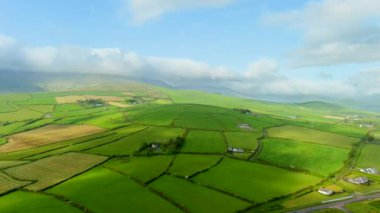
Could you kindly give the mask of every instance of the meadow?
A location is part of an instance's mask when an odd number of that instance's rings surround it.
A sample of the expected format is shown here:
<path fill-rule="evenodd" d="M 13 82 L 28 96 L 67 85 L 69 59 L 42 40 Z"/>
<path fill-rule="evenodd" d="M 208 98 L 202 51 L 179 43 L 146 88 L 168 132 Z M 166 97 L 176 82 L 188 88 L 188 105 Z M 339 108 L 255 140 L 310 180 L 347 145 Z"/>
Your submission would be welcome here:
<path fill-rule="evenodd" d="M 181 148 L 181 152 L 188 153 L 212 153 L 217 154 L 224 153 L 226 149 L 226 145 L 223 137 L 220 132 L 206 131 L 196 130 L 192 130 L 188 135 L 186 139 L 186 141 L 182 149 Z"/>
<path fill-rule="evenodd" d="M 365 144 L 361 151 L 357 160 L 356 166 L 360 168 L 375 168 L 380 171 L 380 144 L 375 144 L 367 143 L 369 144 Z"/>
<path fill-rule="evenodd" d="M 221 160 L 222 156 L 218 155 L 211 155 L 191 154 L 178 154 L 175 158 L 173 163 L 170 168 L 168 172 L 173 175 L 185 177 L 189 177 L 197 173 L 205 170 L 217 164 L 218 161 Z"/>

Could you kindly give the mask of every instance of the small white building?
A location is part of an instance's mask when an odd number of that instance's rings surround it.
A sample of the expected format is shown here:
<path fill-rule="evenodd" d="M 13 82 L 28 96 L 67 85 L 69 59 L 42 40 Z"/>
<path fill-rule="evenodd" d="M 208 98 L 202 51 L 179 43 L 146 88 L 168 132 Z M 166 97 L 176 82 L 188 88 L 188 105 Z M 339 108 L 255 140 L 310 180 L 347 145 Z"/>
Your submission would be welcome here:
<path fill-rule="evenodd" d="M 237 153 L 244 153 L 244 150 L 240 148 L 238 148 L 228 147 L 228 152 Z"/>
<path fill-rule="evenodd" d="M 329 189 L 323 188 L 321 188 L 317 191 L 321 194 L 326 195 L 328 196 L 333 194 L 333 191 Z"/>
<path fill-rule="evenodd" d="M 359 177 L 355 178 L 349 178 L 348 181 L 355 184 L 368 184 L 369 182 L 368 178 L 366 177 Z"/>
<path fill-rule="evenodd" d="M 248 124 L 244 123 L 241 123 L 237 124 L 237 127 L 243 129 L 251 129 L 252 127 Z"/>
<path fill-rule="evenodd" d="M 361 172 L 369 174 L 378 174 L 378 170 L 375 168 L 363 168 L 359 170 L 361 171 Z"/>

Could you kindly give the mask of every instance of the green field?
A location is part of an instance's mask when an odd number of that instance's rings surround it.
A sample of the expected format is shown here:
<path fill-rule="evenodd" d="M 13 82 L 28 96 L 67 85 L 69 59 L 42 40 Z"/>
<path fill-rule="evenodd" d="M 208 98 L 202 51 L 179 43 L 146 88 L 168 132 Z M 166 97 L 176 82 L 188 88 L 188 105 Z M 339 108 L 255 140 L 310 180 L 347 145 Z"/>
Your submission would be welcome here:
<path fill-rule="evenodd" d="M 357 160 L 357 162 L 356 166 L 360 168 L 375 168 L 380 171 L 380 144 L 366 144 L 362 149 Z"/>
<path fill-rule="evenodd" d="M 228 146 L 236 148 L 241 148 L 245 150 L 250 151 L 256 150 L 258 146 L 258 142 L 257 139 L 263 135 L 260 133 L 256 133 L 236 132 L 225 132 L 224 134 L 227 140 Z"/>
<path fill-rule="evenodd" d="M 235 212 L 243 209 L 249 206 L 250 203 L 240 200 L 231 196 L 226 195 L 222 193 L 191 183 L 185 180 L 174 177 L 168 176 L 163 176 L 151 184 L 150 183 L 150 187 L 162 193 L 166 196 L 170 197 L 177 203 L 183 207 L 190 212 Z"/>
<path fill-rule="evenodd" d="M 287 126 L 276 127 L 268 130 L 268 135 L 269 137 L 289 139 L 299 141 L 309 142 L 319 144 L 329 145 L 338 147 L 347 148 L 351 148 L 353 144 L 360 142 L 358 139 L 340 135 L 335 134 L 316 130 L 307 128 L 293 126 L 285 125 Z"/>
<path fill-rule="evenodd" d="M 321 145 L 294 141 L 274 138 L 268 138 L 263 141 L 263 149 L 259 156 L 259 159 L 278 165 L 295 169 L 305 170 L 325 177 L 337 171 L 343 167 L 345 162 L 348 158 L 349 150 L 345 149 Z"/>
<path fill-rule="evenodd" d="M 194 177 L 194 181 L 222 190 L 230 192 L 255 202 L 263 202 L 271 199 L 289 194 L 318 183 L 321 179 L 313 176 L 289 171 L 271 166 L 263 165 L 256 163 L 252 163 L 244 161 L 225 158 L 219 165 L 211 169 L 207 172 Z"/>
<path fill-rule="evenodd" d="M 184 145 L 181 151 L 181 152 L 192 153 L 224 153 L 226 149 L 226 146 L 224 138 L 221 134 L 222 133 L 217 132 L 209 131 L 194 130 L 189 133 L 187 137 Z"/>
<path fill-rule="evenodd" d="M 132 177 L 144 183 L 149 181 L 157 177 L 165 172 L 169 166 L 172 160 L 173 156 L 153 156 L 151 157 L 139 157 L 129 158 L 113 159 L 105 164 L 104 167 L 117 171 Z"/>
<path fill-rule="evenodd" d="M 198 172 L 205 170 L 215 165 L 221 158 L 221 156 L 215 155 L 209 155 L 189 154 L 180 154 L 176 156 L 174 161 L 172 165 L 169 170 L 169 173 L 180 176 L 187 177 L 191 176 Z"/>
<path fill-rule="evenodd" d="M 177 212 L 181 212 L 179 209 L 162 198 L 148 190 L 142 187 L 137 183 L 127 177 L 104 168 L 96 168 L 86 173 L 71 179 L 60 185 L 48 190 L 49 193 L 51 193 L 64 196 L 75 202 L 79 203 L 91 210 L 98 212 Z"/>
<path fill-rule="evenodd" d="M 379 213 L 380 211 L 380 201 L 378 198 L 377 200 L 371 201 L 364 201 L 360 202 L 352 203 L 345 205 L 346 208 L 354 213 Z"/>
<path fill-rule="evenodd" d="M 22 191 L 18 191 L 7 195 L 0 197 L 1 212 L 6 213 L 26 212 L 31 213 L 47 213 L 51 212 L 62 213 L 78 213 L 82 211 L 66 203 L 67 202 L 60 201 L 50 196 L 45 195 L 40 193 L 26 192 Z"/>

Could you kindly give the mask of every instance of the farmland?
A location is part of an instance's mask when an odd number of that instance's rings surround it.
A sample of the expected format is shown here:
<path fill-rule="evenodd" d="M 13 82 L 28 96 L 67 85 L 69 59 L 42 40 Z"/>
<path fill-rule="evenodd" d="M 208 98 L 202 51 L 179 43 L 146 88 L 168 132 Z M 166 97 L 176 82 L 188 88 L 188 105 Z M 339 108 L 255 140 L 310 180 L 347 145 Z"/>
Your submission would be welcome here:
<path fill-rule="evenodd" d="M 0 126 L 0 205 L 5 212 L 26 211 L 27 205 L 31 206 L 29 212 L 41 212 L 45 209 L 58 212 L 219 212 L 254 211 L 269 205 L 285 211 L 325 200 L 323 196 L 314 191 L 319 187 L 335 181 L 348 192 L 332 196 L 340 197 L 354 191 L 368 192 L 379 187 L 380 181 L 374 176 L 370 176 L 374 181 L 371 186 L 352 186 L 337 175 L 347 170 L 346 162 L 357 156 L 356 167 L 377 167 L 378 145 L 374 142 L 356 146 L 366 133 L 363 129 L 351 124 L 335 124 L 336 120 L 325 116 L 334 113 L 314 110 L 313 105 L 299 105 L 268 103 L 194 91 L 171 90 L 143 85 L 132 89 L 116 91 L 91 91 L 51 92 L 11 95 L 0 95 Z M 82 104 L 79 100 L 100 98 L 110 104 L 100 107 Z M 303 120 L 287 118 L 299 111 Z M 230 148 L 237 148 L 242 151 L 234 152 Z M 241 123 L 250 128 L 240 128 Z M 357 149 L 358 156 L 351 154 Z M 15 201 L 23 204 L 15 206 Z M 245 113 L 249 109 L 253 113 Z"/>

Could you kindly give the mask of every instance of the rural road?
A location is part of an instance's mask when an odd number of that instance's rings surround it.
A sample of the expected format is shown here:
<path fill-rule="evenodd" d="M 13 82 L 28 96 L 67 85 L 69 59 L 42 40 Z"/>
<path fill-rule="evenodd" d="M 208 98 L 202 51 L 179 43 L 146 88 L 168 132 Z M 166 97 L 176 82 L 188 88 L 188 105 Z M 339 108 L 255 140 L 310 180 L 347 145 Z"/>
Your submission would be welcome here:
<path fill-rule="evenodd" d="M 327 203 L 316 206 L 306 208 L 298 210 L 292 211 L 290 212 L 297 213 L 307 213 L 312 212 L 318 210 L 329 208 L 335 208 L 340 209 L 344 211 L 349 212 L 351 212 L 344 208 L 345 205 L 350 203 L 368 200 L 379 198 L 380 198 L 380 193 L 375 193 L 377 194 L 365 195 L 355 195 L 355 197 L 346 200 L 335 202 Z"/>

